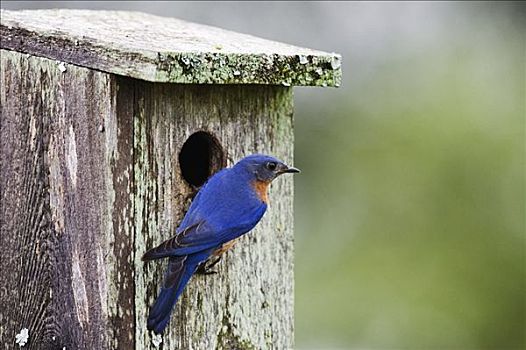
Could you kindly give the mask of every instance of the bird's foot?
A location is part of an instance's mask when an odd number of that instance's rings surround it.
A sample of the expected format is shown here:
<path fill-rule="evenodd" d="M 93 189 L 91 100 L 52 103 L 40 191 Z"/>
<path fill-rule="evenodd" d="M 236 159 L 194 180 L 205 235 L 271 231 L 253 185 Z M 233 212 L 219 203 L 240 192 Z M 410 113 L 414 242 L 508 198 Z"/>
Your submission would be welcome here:
<path fill-rule="evenodd" d="M 208 264 L 209 260 L 208 260 L 204 262 L 199 265 L 196 271 L 197 274 L 210 275 L 216 274 L 219 272 L 216 270 L 211 269 L 221 260 L 221 257 L 217 257 L 215 260 Z"/>

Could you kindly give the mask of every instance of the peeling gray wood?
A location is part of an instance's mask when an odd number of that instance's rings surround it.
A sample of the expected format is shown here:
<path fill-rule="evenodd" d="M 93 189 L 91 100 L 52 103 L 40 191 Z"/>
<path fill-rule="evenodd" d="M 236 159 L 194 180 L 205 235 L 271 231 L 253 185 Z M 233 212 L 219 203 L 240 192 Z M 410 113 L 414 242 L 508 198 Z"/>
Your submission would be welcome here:
<path fill-rule="evenodd" d="M 302 48 L 262 39 L 217 28 L 169 18 L 134 12 L 74 10 L 36 10 L 14 11 L 2 10 L 0 24 L 1 48 L 37 55 L 103 71 L 154 82 L 190 83 L 199 84 L 253 84 L 321 86 L 339 86 L 341 82 L 341 55 Z"/>
<path fill-rule="evenodd" d="M 245 155 L 256 152 L 273 154 L 292 164 L 292 88 L 273 86 L 197 86 L 151 83 L 95 71 L 66 64 L 64 73 L 56 61 L 1 50 L 0 208 L 2 257 L 0 264 L 0 343 L 15 349 L 14 337 L 24 326 L 30 330 L 28 349 L 76 349 L 153 348 L 145 326 L 148 309 L 157 295 L 165 264 L 160 262 L 143 263 L 140 258 L 145 251 L 171 236 L 191 201 L 194 190 L 181 177 L 177 156 L 184 142 L 194 131 L 207 130 L 217 137 L 226 153 L 228 166 Z M 291 176 L 278 179 L 271 187 L 269 209 L 258 227 L 240 240 L 219 265 L 219 275 L 193 277 L 180 299 L 164 338 L 164 348 L 205 349 L 287 349 L 293 347 L 293 277 L 292 180 Z"/>
<path fill-rule="evenodd" d="M 0 263 L 2 284 L 0 299 L 0 343 L 14 346 L 14 335 L 23 327 L 28 327 L 30 336 L 27 349 L 82 348 L 112 348 L 114 343 L 134 345 L 133 329 L 135 320 L 133 284 L 133 259 L 132 220 L 125 215 L 132 212 L 129 196 L 116 179 L 124 176 L 130 164 L 117 160 L 128 155 L 132 128 L 128 117 L 120 119 L 115 112 L 115 80 L 108 74 L 68 65 L 65 73 L 61 71 L 57 62 L 1 50 L 1 171 L 0 181 L 2 190 L 1 231 L 2 258 Z M 106 133 L 98 132 L 100 124 L 106 124 Z M 128 289 L 123 288 L 128 280 Z"/>

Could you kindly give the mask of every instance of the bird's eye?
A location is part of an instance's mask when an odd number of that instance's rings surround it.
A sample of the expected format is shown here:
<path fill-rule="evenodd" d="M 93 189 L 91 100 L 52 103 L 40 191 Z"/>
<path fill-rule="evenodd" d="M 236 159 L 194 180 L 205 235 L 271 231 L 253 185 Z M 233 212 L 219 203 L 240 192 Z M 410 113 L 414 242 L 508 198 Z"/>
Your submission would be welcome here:
<path fill-rule="evenodd" d="M 269 170 L 274 171 L 276 169 L 277 165 L 277 163 L 275 162 L 267 162 L 266 164 L 266 168 Z"/>

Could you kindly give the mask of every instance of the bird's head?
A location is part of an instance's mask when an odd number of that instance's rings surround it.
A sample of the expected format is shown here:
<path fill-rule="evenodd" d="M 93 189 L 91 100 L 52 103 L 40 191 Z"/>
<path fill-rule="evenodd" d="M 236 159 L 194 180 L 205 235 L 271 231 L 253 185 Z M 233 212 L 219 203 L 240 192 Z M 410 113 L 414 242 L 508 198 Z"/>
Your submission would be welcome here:
<path fill-rule="evenodd" d="M 300 173 L 299 169 L 287 165 L 281 161 L 271 156 L 258 154 L 245 157 L 236 164 L 235 167 L 246 171 L 253 176 L 256 180 L 264 182 L 270 182 L 280 175 L 286 173 Z"/>

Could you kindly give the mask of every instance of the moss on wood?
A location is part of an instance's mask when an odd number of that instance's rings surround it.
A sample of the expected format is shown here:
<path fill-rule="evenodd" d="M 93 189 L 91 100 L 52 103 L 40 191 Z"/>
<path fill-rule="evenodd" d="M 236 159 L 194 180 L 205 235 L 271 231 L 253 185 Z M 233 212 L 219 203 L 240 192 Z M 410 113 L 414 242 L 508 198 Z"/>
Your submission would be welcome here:
<path fill-rule="evenodd" d="M 154 82 L 186 83 L 191 84 L 261 84 L 291 86 L 339 86 L 342 78 L 340 55 L 288 45 L 220 29 L 173 19 L 138 13 L 107 11 L 69 10 L 48 10 L 10 11 L 2 10 L 0 26 L 2 48 L 58 60 L 107 72 Z"/>

